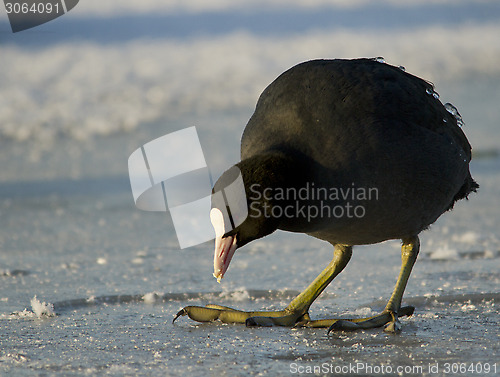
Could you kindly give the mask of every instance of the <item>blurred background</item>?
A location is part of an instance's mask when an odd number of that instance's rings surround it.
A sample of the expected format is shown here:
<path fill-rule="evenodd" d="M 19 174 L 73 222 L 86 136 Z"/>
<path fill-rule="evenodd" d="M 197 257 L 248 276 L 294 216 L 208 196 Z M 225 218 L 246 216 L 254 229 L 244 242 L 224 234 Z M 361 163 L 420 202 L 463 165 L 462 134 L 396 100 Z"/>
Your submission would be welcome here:
<path fill-rule="evenodd" d="M 500 168 L 500 2 L 496 0 L 140 0 L 81 0 L 70 12 L 46 24 L 13 34 L 2 5 L 0 13 L 0 374 L 37 375 L 42 371 L 52 375 L 136 375 L 141 371 L 149 375 L 281 375 L 289 370 L 289 361 L 346 363 L 352 360 L 381 364 L 426 365 L 432 361 L 490 362 L 498 347 L 498 288 Z M 320 58 L 351 58 L 384 57 L 387 62 L 434 83 L 443 103 L 453 102 L 466 122 L 463 128 L 473 147 L 472 176 L 482 185 L 479 193 L 460 203 L 421 236 L 422 251 L 404 295 L 418 308 L 400 337 L 387 337 L 379 330 L 327 338 L 324 330 L 248 329 L 241 326 L 197 325 L 181 320 L 172 327 L 171 317 L 183 305 L 216 302 L 244 309 L 281 308 L 316 276 L 331 259 L 331 245 L 302 235 L 280 233 L 252 243 L 237 254 L 220 286 L 212 276 L 213 242 L 180 251 L 169 213 L 143 212 L 134 207 L 126 163 L 130 154 L 144 144 L 170 132 L 196 125 L 207 163 L 214 178 L 238 160 L 240 137 L 261 92 L 279 74 L 299 62 Z M 349 265 L 314 305 L 313 317 L 326 318 L 335 314 L 372 315 L 386 302 L 400 268 L 399 240 L 357 248 Z M 41 302 L 54 303 L 58 317 L 40 321 L 28 305 L 35 294 Z"/>
<path fill-rule="evenodd" d="M 360 0 L 300 0 L 242 1 L 160 0 L 108 2 L 85 0 L 65 15 L 38 27 L 12 34 L 5 11 L 0 13 L 0 141 L 2 149 L 21 146 L 0 155 L 12 161 L 0 170 L 0 180 L 43 179 L 61 175 L 76 178 L 85 175 L 122 174 L 125 170 L 124 158 L 143 142 L 173 130 L 195 125 L 204 140 L 208 162 L 217 174 L 238 158 L 239 138 L 261 92 L 277 75 L 299 62 L 319 58 L 384 57 L 388 64 L 405 66 L 407 71 L 433 82 L 443 102 L 451 102 L 458 107 L 466 123 L 465 131 L 476 151 L 497 149 L 499 140 L 500 66 L 500 3 L 495 0 L 370 1 Z M 121 138 L 117 155 L 109 153 L 113 140 L 128 133 L 131 144 L 125 147 Z M 222 148 L 220 141 L 225 134 L 228 140 Z M 96 148 L 96 139 L 108 146 Z M 65 149 L 59 158 L 57 149 Z M 64 164 L 56 166 L 62 157 Z"/>

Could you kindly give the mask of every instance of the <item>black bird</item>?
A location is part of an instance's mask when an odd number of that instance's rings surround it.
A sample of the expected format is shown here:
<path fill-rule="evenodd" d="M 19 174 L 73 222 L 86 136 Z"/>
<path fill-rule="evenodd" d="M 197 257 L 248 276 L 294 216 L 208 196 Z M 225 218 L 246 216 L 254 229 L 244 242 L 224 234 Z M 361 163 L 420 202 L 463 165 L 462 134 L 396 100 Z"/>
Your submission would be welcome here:
<path fill-rule="evenodd" d="M 465 198 L 479 187 L 470 174 L 471 147 L 461 128 L 462 122 L 457 110 L 450 104 L 442 105 L 431 83 L 405 72 L 403 68 L 389 65 L 377 59 L 357 59 L 353 60 L 316 60 L 298 64 L 282 74 L 264 90 L 244 131 L 241 143 L 241 161 L 224 173 L 213 188 L 211 218 L 217 234 L 214 261 L 214 276 L 220 280 L 226 271 L 235 250 L 278 229 L 304 233 L 329 242 L 334 246 L 334 259 L 313 282 L 282 311 L 245 312 L 217 305 L 184 307 L 176 316 L 187 315 L 194 320 L 205 322 L 218 319 L 224 322 L 252 325 L 268 325 L 330 327 L 329 331 L 386 326 L 386 331 L 395 332 L 400 330 L 399 317 L 413 314 L 414 307 L 401 307 L 402 296 L 419 251 L 419 233 L 426 229 L 459 200 Z M 308 312 L 311 304 L 348 263 L 354 245 L 372 244 L 391 239 L 402 239 L 402 268 L 393 293 L 382 314 L 370 318 L 311 320 Z M 234 190 L 238 179 L 242 180 L 243 191 Z"/>

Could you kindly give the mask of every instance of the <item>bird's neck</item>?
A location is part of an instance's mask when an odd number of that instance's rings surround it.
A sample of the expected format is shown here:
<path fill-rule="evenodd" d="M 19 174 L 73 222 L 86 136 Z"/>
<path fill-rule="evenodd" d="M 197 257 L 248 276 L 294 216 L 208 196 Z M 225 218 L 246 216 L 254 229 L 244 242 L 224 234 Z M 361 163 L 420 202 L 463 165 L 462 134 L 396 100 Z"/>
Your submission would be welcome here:
<path fill-rule="evenodd" d="M 311 175 L 311 167 L 307 165 L 307 160 L 292 153 L 285 153 L 278 151 L 271 151 L 269 152 L 260 154 L 243 160 L 237 164 L 242 174 L 246 189 L 254 193 L 259 193 L 263 195 L 280 189 L 288 189 L 288 191 L 306 186 L 313 178 Z"/>
<path fill-rule="evenodd" d="M 308 192 L 314 184 L 310 162 L 302 156 L 298 156 L 288 151 L 287 154 L 275 151 L 257 155 L 243 160 L 236 165 L 240 169 L 245 187 L 249 212 L 249 217 L 263 217 L 271 225 L 276 228 L 291 230 L 297 220 L 297 206 L 307 206 L 309 201 Z"/>

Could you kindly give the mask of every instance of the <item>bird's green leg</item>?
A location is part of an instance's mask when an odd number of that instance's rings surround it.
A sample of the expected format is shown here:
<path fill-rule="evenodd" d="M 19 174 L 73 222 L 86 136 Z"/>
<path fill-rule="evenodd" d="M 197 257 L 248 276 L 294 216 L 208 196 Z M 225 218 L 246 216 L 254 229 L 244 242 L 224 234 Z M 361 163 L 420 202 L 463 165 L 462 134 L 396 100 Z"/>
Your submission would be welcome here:
<path fill-rule="evenodd" d="M 368 318 L 341 320 L 331 320 L 328 332 L 335 330 L 348 330 L 363 329 L 379 327 L 386 325 L 385 331 L 394 333 L 400 331 L 401 327 L 398 317 L 413 314 L 414 308 L 410 306 L 401 308 L 402 297 L 414 264 L 418 255 L 419 249 L 419 238 L 417 236 L 403 240 L 402 251 L 402 267 L 394 290 L 383 312 L 379 315 Z M 324 326 L 316 326 L 315 322 L 322 322 L 320 321 L 313 321 L 305 326 L 318 327 Z M 317 325 L 325 325 L 327 320 Z"/>
<path fill-rule="evenodd" d="M 275 325 L 286 326 L 309 323 L 310 319 L 308 313 L 309 308 L 314 301 L 328 285 L 344 268 L 350 260 L 352 253 L 352 247 L 344 245 L 335 245 L 334 256 L 332 260 L 329 264 L 312 283 L 287 306 L 284 310 L 278 311 L 254 311 L 248 312 L 217 305 L 207 305 L 206 307 L 188 306 L 180 310 L 175 317 L 174 321 L 180 316 L 187 315 L 195 321 L 204 322 L 219 320 L 225 323 L 245 323 L 250 326 L 254 325 L 267 326 Z"/>

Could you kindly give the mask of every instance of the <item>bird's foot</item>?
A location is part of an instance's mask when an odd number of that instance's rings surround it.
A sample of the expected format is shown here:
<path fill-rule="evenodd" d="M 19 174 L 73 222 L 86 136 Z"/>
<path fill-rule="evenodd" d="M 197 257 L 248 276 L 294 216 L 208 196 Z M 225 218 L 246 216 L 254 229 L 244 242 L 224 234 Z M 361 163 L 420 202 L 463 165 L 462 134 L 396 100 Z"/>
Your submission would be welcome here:
<path fill-rule="evenodd" d="M 369 318 L 336 319 L 311 320 L 308 313 L 293 312 L 287 309 L 279 311 L 243 311 L 224 306 L 210 304 L 205 307 L 195 306 L 186 306 L 177 313 L 173 320 L 174 323 L 177 318 L 186 315 L 193 320 L 200 322 L 209 322 L 218 320 L 224 323 L 244 323 L 248 326 L 275 326 L 298 327 L 323 328 L 329 327 L 328 333 L 335 330 L 349 331 L 374 328 L 385 326 L 384 331 L 391 333 L 397 333 L 401 331 L 401 324 L 398 317 L 411 316 L 414 311 L 414 306 L 408 306 L 400 308 L 397 313 L 391 311 L 385 310 L 380 314 Z"/>
<path fill-rule="evenodd" d="M 407 306 L 405 307 L 401 307 L 397 312 L 385 310 L 380 314 L 375 316 L 366 318 L 329 320 L 313 321 L 309 324 L 305 325 L 309 327 L 326 327 L 329 323 L 328 333 L 335 330 L 351 331 L 355 330 L 375 328 L 385 326 L 384 331 L 391 333 L 397 333 L 401 331 L 401 324 L 398 317 L 411 316 L 414 311 L 414 306 Z M 314 322 L 320 322 L 320 326 L 316 326 Z"/>
<path fill-rule="evenodd" d="M 186 315 L 193 320 L 200 322 L 209 322 L 219 320 L 224 323 L 244 323 L 248 326 L 286 326 L 290 327 L 309 322 L 309 317 L 307 313 L 304 314 L 290 311 L 286 309 L 279 311 L 253 311 L 249 312 L 238 310 L 225 306 L 209 304 L 205 307 L 195 306 L 186 306 L 177 313 L 173 320 L 173 323 L 178 317 Z"/>

